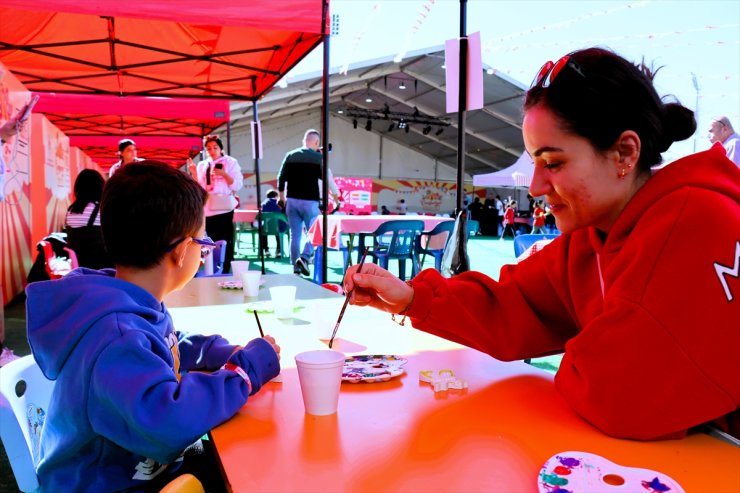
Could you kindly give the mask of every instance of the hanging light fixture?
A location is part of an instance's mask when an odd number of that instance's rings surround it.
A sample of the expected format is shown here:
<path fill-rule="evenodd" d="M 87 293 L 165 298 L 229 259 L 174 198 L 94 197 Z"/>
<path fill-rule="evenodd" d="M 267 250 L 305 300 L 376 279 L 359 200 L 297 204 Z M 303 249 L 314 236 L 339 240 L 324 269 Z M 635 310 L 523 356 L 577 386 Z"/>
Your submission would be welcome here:
<path fill-rule="evenodd" d="M 356 129 L 358 128 L 358 121 L 357 119 L 353 119 L 352 124 L 353 124 L 353 128 Z"/>
<path fill-rule="evenodd" d="M 389 125 L 388 130 L 388 132 L 390 132 L 394 130 L 395 126 L 395 122 L 393 122 Z"/>
<path fill-rule="evenodd" d="M 444 127 L 440 127 L 435 133 L 436 137 L 437 136 L 441 135 L 444 131 Z"/>
<path fill-rule="evenodd" d="M 431 125 L 428 125 L 424 127 L 422 131 L 423 135 L 427 135 L 431 132 L 432 128 Z"/>
<path fill-rule="evenodd" d="M 399 84 L 399 89 L 401 90 L 405 90 L 406 88 L 406 86 L 405 81 L 401 81 Z"/>
<path fill-rule="evenodd" d="M 365 126 L 365 130 L 367 131 L 371 131 L 372 129 L 372 120 L 370 119 L 368 119 Z"/>

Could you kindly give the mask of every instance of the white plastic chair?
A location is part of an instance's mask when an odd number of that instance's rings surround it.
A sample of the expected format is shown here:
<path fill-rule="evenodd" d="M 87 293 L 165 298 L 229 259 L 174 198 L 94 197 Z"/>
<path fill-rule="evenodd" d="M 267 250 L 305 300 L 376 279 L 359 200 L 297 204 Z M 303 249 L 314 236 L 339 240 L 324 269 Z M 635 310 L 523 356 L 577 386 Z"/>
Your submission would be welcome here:
<path fill-rule="evenodd" d="M 39 450 L 41 433 L 55 382 L 47 380 L 30 354 L 7 364 L 0 369 L 0 436 L 19 489 L 25 493 L 38 491 L 39 485 L 35 466 L 39 458 Z M 167 493 L 203 493 L 203 486 L 193 475 L 185 474 L 168 483 L 161 491 Z"/>
<path fill-rule="evenodd" d="M 40 438 L 50 399 L 54 386 L 54 382 L 46 379 L 32 356 L 26 356 L 7 364 L 0 369 L 0 438 L 5 449 L 19 489 L 24 492 L 37 491 L 39 486 L 35 465 L 39 458 Z"/>

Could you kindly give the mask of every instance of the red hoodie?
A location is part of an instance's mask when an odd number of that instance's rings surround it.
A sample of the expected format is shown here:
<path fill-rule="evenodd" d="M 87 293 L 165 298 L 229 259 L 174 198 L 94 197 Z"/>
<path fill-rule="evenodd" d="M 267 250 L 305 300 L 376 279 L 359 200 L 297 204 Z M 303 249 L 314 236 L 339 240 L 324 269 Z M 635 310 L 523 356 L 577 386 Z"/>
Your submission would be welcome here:
<path fill-rule="evenodd" d="M 480 350 L 502 360 L 514 360 L 566 351 L 554 383 L 576 412 L 610 436 L 645 440 L 682 437 L 688 428 L 715 420 L 732 434 L 740 437 L 740 241 L 740 171 L 718 147 L 674 162 L 656 173 L 630 201 L 605 239 L 591 227 L 558 237 L 550 245 L 520 264 L 503 266 L 499 283 L 480 273 L 468 272 L 446 280 L 433 270 L 425 270 L 412 281 L 416 294 L 408 313 L 415 327 Z"/>

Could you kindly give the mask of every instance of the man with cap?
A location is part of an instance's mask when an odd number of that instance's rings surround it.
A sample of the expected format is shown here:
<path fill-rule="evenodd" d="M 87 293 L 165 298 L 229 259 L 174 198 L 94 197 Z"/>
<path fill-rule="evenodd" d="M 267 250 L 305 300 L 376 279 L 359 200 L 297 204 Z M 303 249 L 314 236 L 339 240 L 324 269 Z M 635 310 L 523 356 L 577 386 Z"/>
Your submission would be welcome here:
<path fill-rule="evenodd" d="M 118 144 L 118 152 L 120 160 L 111 167 L 109 171 L 109 177 L 112 177 L 115 172 L 122 166 L 132 162 L 143 161 L 137 157 L 136 143 L 130 139 L 121 139 Z"/>

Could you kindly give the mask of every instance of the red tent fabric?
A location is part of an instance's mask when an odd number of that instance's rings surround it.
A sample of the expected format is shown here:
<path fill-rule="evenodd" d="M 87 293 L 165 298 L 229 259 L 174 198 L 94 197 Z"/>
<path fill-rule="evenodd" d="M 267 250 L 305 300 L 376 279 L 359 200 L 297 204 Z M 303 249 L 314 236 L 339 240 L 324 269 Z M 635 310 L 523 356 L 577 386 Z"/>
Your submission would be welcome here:
<path fill-rule="evenodd" d="M 257 100 L 322 40 L 323 0 L 236 0 L 215 4 L 192 0 L 89 0 L 0 0 L 0 60 L 32 91 L 100 94 Z"/>
<path fill-rule="evenodd" d="M 187 157 L 200 151 L 202 136 L 213 132 L 230 120 L 229 102 L 220 100 L 141 97 L 133 96 L 124 97 L 101 95 L 86 95 L 55 93 L 37 93 L 39 98 L 33 112 L 42 113 L 57 127 L 70 137 L 70 145 L 80 148 L 104 168 L 117 161 L 117 142 L 124 137 L 132 138 L 136 142 L 139 156 L 169 162 L 177 166 L 182 165 Z"/>

